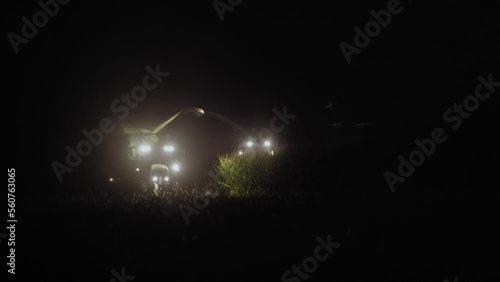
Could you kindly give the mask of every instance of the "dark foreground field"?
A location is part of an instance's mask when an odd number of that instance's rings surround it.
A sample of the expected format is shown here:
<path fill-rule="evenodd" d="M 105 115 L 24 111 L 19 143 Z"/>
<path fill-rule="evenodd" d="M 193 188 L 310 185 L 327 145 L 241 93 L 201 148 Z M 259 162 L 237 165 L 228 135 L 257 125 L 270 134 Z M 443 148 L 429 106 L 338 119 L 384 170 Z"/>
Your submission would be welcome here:
<path fill-rule="evenodd" d="M 452 281 L 456 276 L 459 281 L 495 281 L 494 261 L 489 256 L 492 249 L 495 199 L 490 182 L 493 176 L 493 170 L 483 174 L 484 181 L 470 182 L 476 173 L 466 166 L 456 165 L 455 170 L 426 172 L 405 183 L 396 193 L 391 193 L 382 175 L 383 167 L 370 173 L 366 168 L 376 167 L 377 157 L 363 158 L 366 162 L 360 162 L 350 154 L 350 162 L 346 162 L 339 156 L 345 167 L 337 172 L 343 176 L 337 178 L 334 170 L 315 168 L 329 177 L 327 182 L 305 178 L 311 183 L 304 191 L 272 196 L 243 198 L 212 195 L 207 206 L 190 216 L 188 225 L 179 210 L 179 203 L 193 208 L 192 197 L 204 193 L 202 188 L 184 185 L 173 190 L 175 194 L 158 198 L 125 185 L 119 186 L 98 185 L 55 190 L 49 193 L 41 193 L 22 205 L 31 206 L 23 224 L 29 229 L 22 231 L 37 240 L 22 241 L 23 233 L 18 236 L 28 257 L 19 255 L 18 271 L 23 273 L 23 265 L 27 265 L 43 281 L 114 281 L 112 270 L 136 276 L 132 281 L 400 281 Z M 318 237 L 326 241 L 329 235 L 333 243 L 339 243 L 329 256 L 315 265 L 308 257 L 314 256 Z M 282 274 L 294 265 L 302 265 L 305 259 L 314 270 L 301 280 L 293 273 L 282 280 Z M 332 178 L 338 185 L 325 190 L 314 186 L 329 183 Z M 440 163 L 428 163 L 431 170 Z M 320 250 L 321 256 L 326 256 L 326 250 Z"/>

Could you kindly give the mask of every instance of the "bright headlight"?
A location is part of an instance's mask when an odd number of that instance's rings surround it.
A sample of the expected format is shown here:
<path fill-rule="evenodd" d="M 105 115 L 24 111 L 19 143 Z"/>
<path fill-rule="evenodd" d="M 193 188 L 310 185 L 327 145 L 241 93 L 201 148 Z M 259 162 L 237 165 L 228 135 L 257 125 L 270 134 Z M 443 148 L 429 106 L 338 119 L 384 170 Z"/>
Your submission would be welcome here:
<path fill-rule="evenodd" d="M 151 146 L 147 145 L 142 145 L 139 147 L 139 151 L 142 153 L 146 153 L 151 151 Z"/>
<path fill-rule="evenodd" d="M 248 141 L 246 144 L 247 147 L 252 147 L 253 146 L 253 142 L 252 141 Z"/>
<path fill-rule="evenodd" d="M 180 169 L 180 168 L 179 164 L 176 163 L 172 165 L 172 169 L 175 171 L 179 171 Z"/>
<path fill-rule="evenodd" d="M 155 182 L 158 181 L 158 177 L 157 176 L 153 176 L 152 180 Z"/>
<path fill-rule="evenodd" d="M 173 152 L 174 150 L 174 146 L 170 145 L 166 145 L 168 146 L 164 146 L 164 148 L 163 148 L 165 152 Z"/>
<path fill-rule="evenodd" d="M 265 141 L 264 144 L 265 147 L 270 147 L 271 146 L 271 142 L 269 141 Z"/>
<path fill-rule="evenodd" d="M 169 181 L 169 177 L 167 176 L 165 177 L 164 178 L 165 181 Z"/>

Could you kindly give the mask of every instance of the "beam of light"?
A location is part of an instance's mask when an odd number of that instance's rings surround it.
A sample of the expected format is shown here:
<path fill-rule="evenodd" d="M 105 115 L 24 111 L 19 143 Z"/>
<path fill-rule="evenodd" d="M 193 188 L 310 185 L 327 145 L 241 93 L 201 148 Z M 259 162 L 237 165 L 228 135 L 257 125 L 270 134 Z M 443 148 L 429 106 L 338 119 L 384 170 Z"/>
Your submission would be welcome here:
<path fill-rule="evenodd" d="M 205 113 L 203 109 L 195 107 L 187 107 L 189 108 L 185 108 L 174 115 L 156 127 L 151 131 L 151 133 L 156 134 L 160 131 L 167 125 L 170 123 L 180 115 L 183 114 L 193 113 L 198 117 L 204 115 Z"/>
<path fill-rule="evenodd" d="M 181 111 L 180 111 L 174 115 L 159 125 L 151 131 L 154 134 L 156 134 L 161 130 L 168 124 L 174 120 L 176 118 L 183 112 Z"/>

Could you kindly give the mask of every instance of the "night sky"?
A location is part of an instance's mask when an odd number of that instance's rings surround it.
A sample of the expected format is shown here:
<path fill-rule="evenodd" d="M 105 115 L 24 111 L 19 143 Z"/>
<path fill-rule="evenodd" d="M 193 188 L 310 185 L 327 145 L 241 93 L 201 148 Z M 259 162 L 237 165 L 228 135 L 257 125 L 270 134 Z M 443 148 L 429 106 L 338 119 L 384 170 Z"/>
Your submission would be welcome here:
<path fill-rule="evenodd" d="M 222 23 L 210 1 L 109 1 L 97 3 L 72 1 L 60 6 L 60 10 L 28 43 L 19 45 L 19 53 L 15 55 L 8 40 L 4 37 L 7 60 L 13 65 L 6 70 L 13 91 L 3 97 L 5 105 L 16 110 L 8 119 L 8 132 L 14 132 L 9 141 L 16 149 L 14 159 L 20 165 L 29 159 L 30 166 L 37 166 L 49 185 L 59 185 L 50 165 L 52 160 L 64 160 L 66 144 L 74 147 L 83 137 L 81 130 L 96 128 L 100 120 L 107 117 L 117 121 L 117 115 L 110 110 L 111 102 L 141 83 L 146 67 L 160 65 L 162 71 L 171 73 L 125 120 L 144 128 L 152 128 L 184 107 L 195 106 L 220 114 L 238 123 L 253 134 L 269 125 L 273 108 L 282 109 L 285 105 L 289 112 L 298 116 L 276 138 L 285 143 L 306 144 L 320 142 L 335 133 L 330 124 L 340 121 L 344 124 L 370 123 L 374 133 L 389 148 L 396 148 L 400 142 L 408 142 L 420 134 L 426 134 L 440 122 L 443 111 L 473 92 L 478 74 L 485 76 L 498 70 L 498 24 L 494 19 L 494 4 L 470 2 L 439 4 L 420 1 L 402 1 L 403 11 L 393 16 L 390 23 L 348 64 L 338 45 L 343 41 L 353 45 L 354 27 L 363 27 L 371 19 L 370 10 L 386 9 L 388 1 L 352 1 L 348 3 L 325 3 L 258 1 L 245 0 L 231 12 L 226 12 Z M 209 164 L 217 154 L 233 151 L 245 137 L 217 120 L 187 116 L 175 122 L 168 134 L 197 156 L 201 162 Z M 29 3 L 7 3 L 6 32 L 21 33 L 21 16 L 31 17 L 40 8 L 34 0 Z M 492 121 L 480 122 L 479 118 L 494 114 L 493 106 L 499 98 L 490 99 L 474 123 L 491 129 Z M 83 160 L 87 164 L 102 162 L 98 153 Z M 480 131 L 480 126 L 468 129 Z M 333 104 L 333 112 L 327 106 Z"/>

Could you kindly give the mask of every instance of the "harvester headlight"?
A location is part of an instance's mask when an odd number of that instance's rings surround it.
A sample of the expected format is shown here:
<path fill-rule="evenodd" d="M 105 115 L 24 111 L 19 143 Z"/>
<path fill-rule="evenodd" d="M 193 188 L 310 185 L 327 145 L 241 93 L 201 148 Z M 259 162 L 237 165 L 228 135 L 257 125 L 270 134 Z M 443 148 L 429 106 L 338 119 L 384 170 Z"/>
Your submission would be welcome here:
<path fill-rule="evenodd" d="M 179 164 L 176 163 L 172 165 L 172 169 L 175 171 L 179 171 L 180 169 L 180 168 Z"/>
<path fill-rule="evenodd" d="M 158 177 L 157 176 L 153 176 L 152 179 L 154 182 L 158 181 Z"/>
<path fill-rule="evenodd" d="M 151 146 L 147 145 L 142 145 L 139 147 L 139 151 L 142 153 L 146 153 L 151 151 Z"/>
<path fill-rule="evenodd" d="M 271 142 L 267 140 L 264 142 L 264 146 L 266 147 L 270 147 L 271 146 Z"/>
<path fill-rule="evenodd" d="M 169 177 L 167 175 L 165 178 L 164 176 L 164 181 L 169 181 Z"/>
<path fill-rule="evenodd" d="M 163 148 L 165 152 L 173 152 L 174 150 L 174 146 L 170 145 L 166 145 L 168 146 L 164 146 L 164 148 Z"/>

